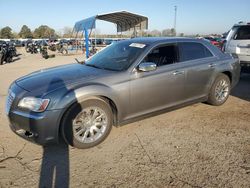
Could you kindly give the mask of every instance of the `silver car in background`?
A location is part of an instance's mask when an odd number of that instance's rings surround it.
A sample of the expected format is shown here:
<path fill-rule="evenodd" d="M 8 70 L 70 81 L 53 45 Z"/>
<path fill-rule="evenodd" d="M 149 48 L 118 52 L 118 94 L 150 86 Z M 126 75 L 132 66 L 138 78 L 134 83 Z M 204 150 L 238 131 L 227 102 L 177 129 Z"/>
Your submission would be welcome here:
<path fill-rule="evenodd" d="M 226 38 L 226 42 L 224 48 L 225 52 L 230 53 L 237 55 L 240 61 L 242 67 L 246 68 L 250 70 L 250 23 L 240 23 L 235 25 L 234 25 L 230 31 L 229 32 Z"/>
<path fill-rule="evenodd" d="M 11 128 L 15 133 L 24 138 L 43 145 L 45 144 L 58 142 L 61 136 L 66 143 L 78 148 L 89 148 L 101 143 L 108 135 L 112 127 L 120 125 L 161 112 L 199 102 L 206 102 L 213 105 L 221 105 L 228 99 L 231 89 L 239 82 L 240 72 L 240 65 L 238 59 L 222 52 L 218 48 L 203 40 L 182 38 L 136 38 L 129 40 L 125 40 L 112 44 L 95 55 L 82 64 L 71 64 L 38 71 L 18 79 L 11 84 L 6 104 L 6 113 L 9 119 Z"/>

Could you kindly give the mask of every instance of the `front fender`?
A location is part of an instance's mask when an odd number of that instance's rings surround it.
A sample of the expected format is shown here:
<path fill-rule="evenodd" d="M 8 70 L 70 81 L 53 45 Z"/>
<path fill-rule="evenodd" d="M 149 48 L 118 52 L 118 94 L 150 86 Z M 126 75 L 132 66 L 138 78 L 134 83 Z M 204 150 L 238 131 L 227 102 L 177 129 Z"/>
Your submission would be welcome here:
<path fill-rule="evenodd" d="M 105 97 L 113 101 L 113 102 L 116 106 L 117 110 L 120 111 L 120 106 L 118 96 L 115 91 L 111 88 L 105 85 L 97 84 L 90 84 L 92 85 L 83 86 L 79 88 L 73 89 L 62 88 L 47 95 L 46 98 L 49 98 L 51 101 L 48 107 L 48 110 L 65 109 L 69 108 L 73 103 L 77 102 L 79 103 L 91 97 L 99 97 L 97 96 Z"/>

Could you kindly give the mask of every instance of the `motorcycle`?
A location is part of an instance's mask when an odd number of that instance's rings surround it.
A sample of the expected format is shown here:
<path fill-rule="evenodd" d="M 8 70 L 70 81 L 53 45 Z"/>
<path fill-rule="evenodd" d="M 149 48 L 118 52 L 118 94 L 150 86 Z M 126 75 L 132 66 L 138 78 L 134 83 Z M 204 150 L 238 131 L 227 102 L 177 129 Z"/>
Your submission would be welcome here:
<path fill-rule="evenodd" d="M 57 49 L 56 44 L 50 44 L 48 48 L 49 48 L 49 50 L 53 51 L 57 51 L 55 50 Z"/>
<path fill-rule="evenodd" d="M 10 44 L 8 47 L 10 52 L 12 56 L 13 57 L 17 57 L 18 56 L 16 48 L 14 44 Z"/>
<path fill-rule="evenodd" d="M 37 44 L 33 43 L 28 43 L 26 47 L 26 52 L 31 53 L 32 54 L 40 52 L 39 51 L 39 46 Z"/>
<path fill-rule="evenodd" d="M 57 46 L 57 48 L 58 52 L 64 54 L 64 55 L 68 54 L 68 51 L 66 47 L 65 48 L 63 43 L 59 43 Z"/>
<path fill-rule="evenodd" d="M 14 46 L 7 44 L 2 44 L 4 45 L 0 46 L 0 65 L 3 65 L 4 62 L 9 63 L 13 61 L 13 57 L 17 55 L 16 52 L 15 46 Z"/>
<path fill-rule="evenodd" d="M 89 53 L 89 57 L 90 57 L 97 53 L 97 50 L 94 45 L 90 50 Z"/>
<path fill-rule="evenodd" d="M 43 58 L 46 59 L 50 58 L 54 58 L 56 56 L 54 54 L 50 55 L 48 55 L 47 47 L 45 46 L 40 46 L 40 53 L 41 53 Z"/>

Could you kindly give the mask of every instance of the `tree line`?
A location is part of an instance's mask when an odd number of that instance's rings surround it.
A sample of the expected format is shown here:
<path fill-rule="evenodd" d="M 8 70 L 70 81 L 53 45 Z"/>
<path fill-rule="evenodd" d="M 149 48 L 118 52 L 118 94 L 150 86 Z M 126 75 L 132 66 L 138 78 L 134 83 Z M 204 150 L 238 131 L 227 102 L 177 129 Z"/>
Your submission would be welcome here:
<path fill-rule="evenodd" d="M 46 25 L 42 25 L 37 28 L 33 31 L 26 25 L 23 25 L 19 33 L 13 32 L 12 28 L 8 26 L 5 27 L 0 30 L 0 38 L 4 39 L 23 38 L 49 38 L 56 37 L 54 38 L 61 37 L 70 37 L 72 30 L 71 28 L 67 27 L 66 26 L 63 30 L 63 34 L 57 33 L 56 32 L 54 29 Z"/>

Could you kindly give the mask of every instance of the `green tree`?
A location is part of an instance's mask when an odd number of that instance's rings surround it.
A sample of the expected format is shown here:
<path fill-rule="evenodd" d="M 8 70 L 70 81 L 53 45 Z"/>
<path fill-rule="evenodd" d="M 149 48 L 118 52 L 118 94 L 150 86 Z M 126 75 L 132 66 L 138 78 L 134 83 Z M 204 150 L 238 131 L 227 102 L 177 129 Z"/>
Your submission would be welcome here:
<path fill-rule="evenodd" d="M 171 34 L 172 36 L 176 36 L 176 32 L 174 28 L 171 28 Z"/>
<path fill-rule="evenodd" d="M 184 33 L 180 33 L 180 37 L 184 37 Z"/>
<path fill-rule="evenodd" d="M 0 30 L 0 38 L 11 39 L 14 37 L 12 31 L 12 29 L 8 26 L 5 27 Z"/>
<path fill-rule="evenodd" d="M 32 38 L 32 33 L 30 29 L 27 25 L 23 25 L 19 33 L 19 36 L 22 38 Z"/>
<path fill-rule="evenodd" d="M 33 34 L 34 36 L 34 38 L 48 38 L 57 36 L 55 34 L 55 30 L 46 25 L 42 25 L 37 28 L 35 30 Z"/>

